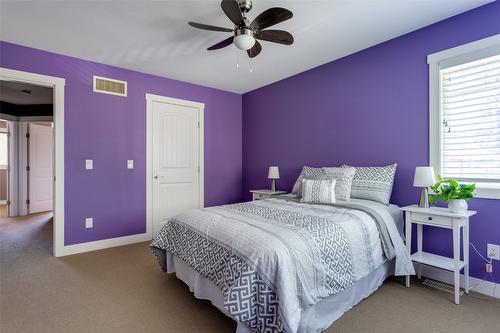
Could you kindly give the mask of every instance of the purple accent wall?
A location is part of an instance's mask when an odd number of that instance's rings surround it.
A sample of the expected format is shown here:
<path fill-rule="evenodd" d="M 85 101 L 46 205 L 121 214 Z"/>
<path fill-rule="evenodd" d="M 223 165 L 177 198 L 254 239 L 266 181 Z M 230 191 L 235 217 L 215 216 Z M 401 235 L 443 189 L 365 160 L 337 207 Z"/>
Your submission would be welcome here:
<path fill-rule="evenodd" d="M 428 67 L 426 61 L 426 55 L 500 33 L 500 2 L 495 2 L 424 28 L 248 93 L 243 96 L 243 179 L 245 200 L 250 198 L 248 190 L 256 188 L 266 188 L 271 186 L 266 178 L 268 165 L 279 165 L 281 178 L 278 184 L 279 189 L 290 190 L 303 165 L 316 166 L 334 166 L 344 163 L 356 165 L 382 165 L 397 162 L 398 167 L 392 199 L 395 204 L 404 205 L 416 203 L 420 191 L 412 186 L 414 166 L 428 165 Z M 470 234 L 471 240 L 485 256 L 487 242 L 500 244 L 500 200 L 475 199 L 470 202 L 470 207 L 480 213 L 472 219 Z M 445 230 L 426 230 L 424 237 L 424 249 L 451 256 L 451 233 Z M 482 278 L 485 270 L 482 260 L 471 250 L 471 270 L 474 277 Z M 500 266 L 497 262 L 494 268 L 495 280 L 500 283 Z"/>
<path fill-rule="evenodd" d="M 205 205 L 210 206 L 241 201 L 242 173 L 242 99 L 241 95 L 123 69 L 8 43 L 0 41 L 0 67 L 66 78 L 65 95 L 65 245 L 73 244 L 115 237 L 144 233 L 146 228 L 146 105 L 145 94 L 150 93 L 205 103 Z M 92 75 L 102 76 L 128 81 L 128 98 L 92 93 Z M 84 229 L 84 217 L 94 217 L 94 229 Z M 84 169 L 84 159 L 94 159 L 94 170 L 89 172 Z M 126 159 L 135 159 L 134 170 L 126 170 Z"/>

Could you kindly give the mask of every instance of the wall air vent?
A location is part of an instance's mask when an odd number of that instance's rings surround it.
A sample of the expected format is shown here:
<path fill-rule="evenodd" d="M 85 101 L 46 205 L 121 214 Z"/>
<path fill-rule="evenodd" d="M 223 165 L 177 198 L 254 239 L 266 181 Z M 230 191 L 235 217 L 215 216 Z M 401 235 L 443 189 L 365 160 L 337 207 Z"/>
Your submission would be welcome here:
<path fill-rule="evenodd" d="M 114 95 L 121 96 L 127 96 L 127 82 L 123 81 L 106 78 L 97 76 L 93 76 L 93 91 L 96 92 Z"/>

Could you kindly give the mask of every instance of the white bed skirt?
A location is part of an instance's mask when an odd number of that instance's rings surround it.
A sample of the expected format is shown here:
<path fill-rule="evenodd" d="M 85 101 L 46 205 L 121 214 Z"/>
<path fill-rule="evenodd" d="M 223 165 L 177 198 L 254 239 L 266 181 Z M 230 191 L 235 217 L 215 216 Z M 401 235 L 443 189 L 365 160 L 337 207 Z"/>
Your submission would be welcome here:
<path fill-rule="evenodd" d="M 338 294 L 331 296 L 312 306 L 302 313 L 297 333 L 319 333 L 326 329 L 343 314 L 378 289 L 387 277 L 393 274 L 394 270 L 394 261 L 385 263 L 357 282 L 348 289 Z M 223 302 L 224 298 L 221 290 L 211 281 L 201 275 L 176 256 L 166 252 L 167 273 L 175 273 L 177 277 L 189 286 L 190 290 L 196 298 L 210 300 L 212 304 L 225 314 L 232 318 L 230 314 L 224 309 Z M 238 321 L 236 333 L 254 333 L 248 327 Z"/>

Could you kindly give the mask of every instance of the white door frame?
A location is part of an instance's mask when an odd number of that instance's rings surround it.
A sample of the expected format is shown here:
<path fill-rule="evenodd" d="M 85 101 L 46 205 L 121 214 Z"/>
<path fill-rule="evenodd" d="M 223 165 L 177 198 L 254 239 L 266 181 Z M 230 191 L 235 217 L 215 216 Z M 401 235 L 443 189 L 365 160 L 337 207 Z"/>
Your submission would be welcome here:
<path fill-rule="evenodd" d="M 146 219 L 147 223 L 146 232 L 152 238 L 153 226 L 152 218 L 153 214 L 153 202 L 152 198 L 153 184 L 153 172 L 152 168 L 153 144 L 152 131 L 153 127 L 152 102 L 159 102 L 176 105 L 191 107 L 198 109 L 199 131 L 199 162 L 200 166 L 199 179 L 199 202 L 200 208 L 204 208 L 204 107 L 204 103 L 197 102 L 173 98 L 146 93 L 146 132 L 146 201 L 147 205 L 146 210 L 147 214 Z"/>
<path fill-rule="evenodd" d="M 65 79 L 56 77 L 15 70 L 0 67 L 0 80 L 23 82 L 53 88 L 53 111 L 54 133 L 54 205 L 53 228 L 53 253 L 55 257 L 64 255 L 64 183 L 64 95 Z"/>

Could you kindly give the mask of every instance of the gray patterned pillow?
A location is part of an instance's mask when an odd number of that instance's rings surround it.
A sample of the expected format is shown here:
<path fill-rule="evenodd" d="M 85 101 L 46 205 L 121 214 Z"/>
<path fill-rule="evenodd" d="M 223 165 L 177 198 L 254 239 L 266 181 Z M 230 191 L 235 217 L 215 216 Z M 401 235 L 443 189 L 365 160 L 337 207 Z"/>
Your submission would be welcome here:
<path fill-rule="evenodd" d="M 337 200 L 342 200 L 346 201 L 350 199 L 351 195 L 352 180 L 356 172 L 356 168 L 348 168 L 328 167 L 323 168 L 325 175 L 323 176 L 327 179 L 336 179 L 335 191 L 335 195 Z"/>
<path fill-rule="evenodd" d="M 307 176 L 317 176 L 324 175 L 325 172 L 323 168 L 317 168 L 313 167 L 303 166 L 302 170 L 292 189 L 292 193 L 298 195 L 300 198 L 302 191 L 302 180 Z"/>
<path fill-rule="evenodd" d="M 302 197 L 301 202 L 308 203 L 335 203 L 335 188 L 336 180 L 334 179 L 313 180 L 309 179 L 302 179 Z"/>
<path fill-rule="evenodd" d="M 391 195 L 397 164 L 393 164 L 388 166 L 378 167 L 355 167 L 356 171 L 352 182 L 351 193 L 352 198 L 366 199 L 383 203 L 388 205 Z M 341 168 L 352 168 L 352 166 L 342 165 Z"/>

